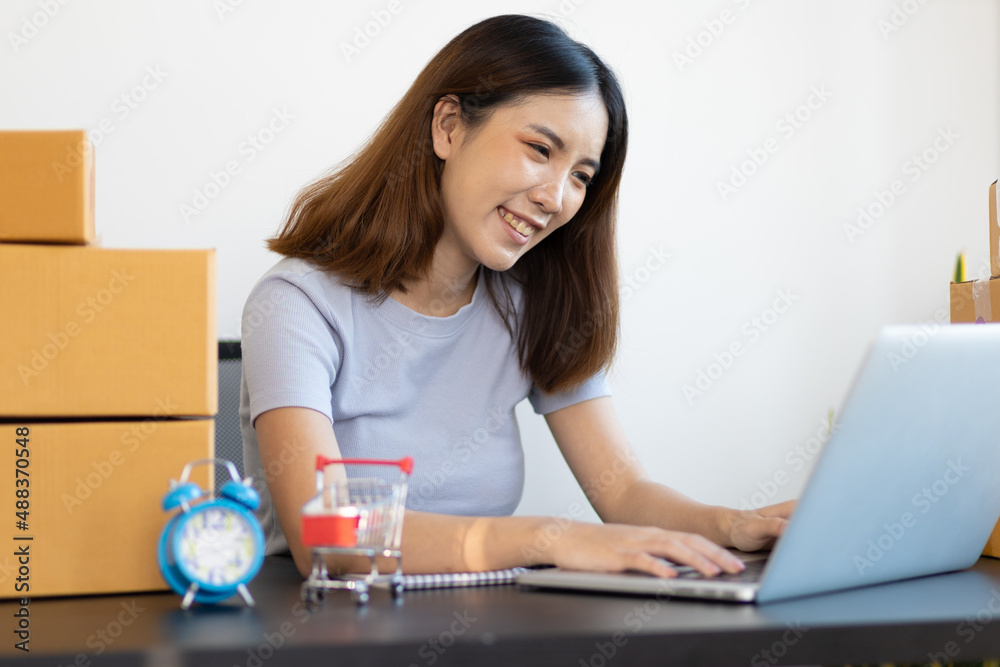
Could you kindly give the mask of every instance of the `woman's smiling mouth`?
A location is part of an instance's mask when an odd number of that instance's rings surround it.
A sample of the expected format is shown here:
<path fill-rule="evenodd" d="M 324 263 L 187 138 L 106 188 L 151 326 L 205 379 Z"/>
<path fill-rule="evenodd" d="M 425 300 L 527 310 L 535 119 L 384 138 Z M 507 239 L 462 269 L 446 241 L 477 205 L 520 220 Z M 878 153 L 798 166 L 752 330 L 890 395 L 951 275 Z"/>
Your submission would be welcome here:
<path fill-rule="evenodd" d="M 531 237 L 536 230 L 535 226 L 519 218 L 512 213 L 501 206 L 497 209 L 501 217 L 513 230 L 526 239 Z"/>

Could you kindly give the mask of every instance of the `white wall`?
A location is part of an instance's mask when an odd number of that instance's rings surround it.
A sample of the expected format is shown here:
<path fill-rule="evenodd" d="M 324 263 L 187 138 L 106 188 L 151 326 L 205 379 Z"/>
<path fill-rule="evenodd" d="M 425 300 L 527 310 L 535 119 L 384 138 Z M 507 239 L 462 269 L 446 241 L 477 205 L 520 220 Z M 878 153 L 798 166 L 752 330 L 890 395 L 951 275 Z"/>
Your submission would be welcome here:
<path fill-rule="evenodd" d="M 623 340 L 614 376 L 616 404 L 631 440 L 654 476 L 706 502 L 738 504 L 783 471 L 789 478 L 767 500 L 795 497 L 809 472 L 786 457 L 816 434 L 829 408 L 840 405 L 864 348 L 881 324 L 930 321 L 947 310 L 947 285 L 957 250 L 965 248 L 973 273 L 987 259 L 987 186 L 998 174 L 998 36 L 1000 9 L 990 0 L 908 1 L 643 2 L 638 0 L 564 0 L 478 3 L 400 0 L 400 10 L 349 63 L 340 47 L 390 2 L 219 0 L 165 2 L 6 0 L 0 10 L 0 128 L 80 128 L 97 129 L 97 225 L 102 244 L 111 247 L 216 247 L 219 255 L 219 336 L 238 336 L 241 306 L 255 279 L 277 259 L 262 249 L 297 189 L 358 147 L 435 51 L 462 29 L 488 15 L 516 12 L 553 15 L 617 68 L 628 95 L 632 139 L 622 195 L 620 244 L 622 272 L 637 285 L 624 304 Z M 528 454 L 528 481 L 521 513 L 561 513 L 582 498 L 539 418 L 519 408 Z M 844 228 L 898 178 L 904 190 L 870 227 L 850 240 Z M 689 401 L 682 390 L 735 342 L 745 350 L 706 391 Z M 747 180 L 724 198 L 717 185 L 765 145 L 773 151 Z M 783 292 L 792 305 L 754 340 L 747 332 Z M 950 144 L 926 170 L 913 171 L 911 157 L 933 149 L 938 133 L 951 133 Z M 186 217 L 181 209 L 207 188 L 214 196 L 202 211 Z M 231 160 L 240 171 L 217 193 L 209 184 Z M 257 134 L 270 142 L 258 152 L 246 141 Z M 798 110 L 804 120 L 795 128 L 782 119 Z M 653 250 L 671 255 L 658 269 Z M 729 23 L 713 23 L 724 10 Z"/>

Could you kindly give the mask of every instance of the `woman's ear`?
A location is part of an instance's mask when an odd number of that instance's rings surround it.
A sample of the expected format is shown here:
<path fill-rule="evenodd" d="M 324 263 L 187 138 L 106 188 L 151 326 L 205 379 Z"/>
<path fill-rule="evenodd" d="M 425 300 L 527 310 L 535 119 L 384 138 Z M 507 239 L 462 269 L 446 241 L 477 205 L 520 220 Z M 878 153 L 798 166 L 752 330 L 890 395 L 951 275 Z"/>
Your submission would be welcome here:
<path fill-rule="evenodd" d="M 432 141 L 435 154 L 442 160 L 447 160 L 451 155 L 454 146 L 464 126 L 461 117 L 461 104 L 457 96 L 449 95 L 439 99 L 434 108 L 431 126 Z"/>

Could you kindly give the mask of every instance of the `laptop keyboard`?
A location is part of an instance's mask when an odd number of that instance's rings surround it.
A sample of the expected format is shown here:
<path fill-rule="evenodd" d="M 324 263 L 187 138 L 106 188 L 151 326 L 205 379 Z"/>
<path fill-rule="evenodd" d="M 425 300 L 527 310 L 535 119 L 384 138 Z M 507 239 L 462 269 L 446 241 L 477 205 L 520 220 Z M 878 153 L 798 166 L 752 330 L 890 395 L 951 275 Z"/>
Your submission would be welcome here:
<path fill-rule="evenodd" d="M 754 582 L 759 581 L 766 563 L 766 558 L 745 563 L 745 568 L 742 572 L 733 574 L 725 573 L 710 577 L 702 574 L 690 566 L 674 566 L 674 569 L 678 571 L 677 579 L 693 579 L 715 581 Z"/>

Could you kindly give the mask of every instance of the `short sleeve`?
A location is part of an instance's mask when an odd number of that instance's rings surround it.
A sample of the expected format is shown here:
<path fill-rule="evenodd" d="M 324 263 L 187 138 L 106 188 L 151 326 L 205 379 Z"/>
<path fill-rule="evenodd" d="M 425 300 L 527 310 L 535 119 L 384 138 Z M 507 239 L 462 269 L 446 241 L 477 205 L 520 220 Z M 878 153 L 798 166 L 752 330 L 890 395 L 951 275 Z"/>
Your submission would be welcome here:
<path fill-rule="evenodd" d="M 612 395 L 604 370 L 602 370 L 574 388 L 563 392 L 551 393 L 542 392 L 533 383 L 529 393 L 528 399 L 537 414 L 545 415 L 571 405 L 595 398 Z"/>
<path fill-rule="evenodd" d="M 247 385 L 251 425 L 262 412 L 281 407 L 305 407 L 321 412 L 333 422 L 331 389 L 340 364 L 342 345 L 340 338 L 325 314 L 321 295 L 309 293 L 309 286 L 294 283 L 296 276 L 273 274 L 264 277 L 252 290 L 245 305 L 242 321 L 243 372 Z"/>

